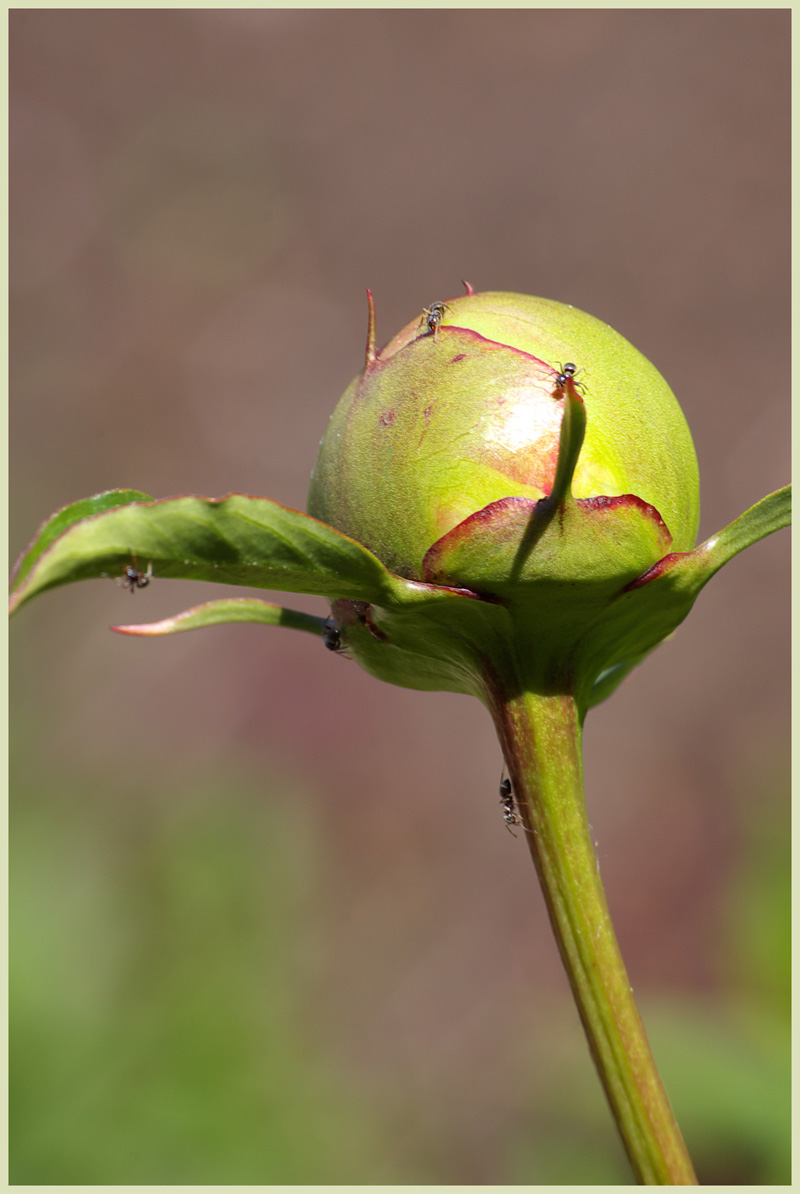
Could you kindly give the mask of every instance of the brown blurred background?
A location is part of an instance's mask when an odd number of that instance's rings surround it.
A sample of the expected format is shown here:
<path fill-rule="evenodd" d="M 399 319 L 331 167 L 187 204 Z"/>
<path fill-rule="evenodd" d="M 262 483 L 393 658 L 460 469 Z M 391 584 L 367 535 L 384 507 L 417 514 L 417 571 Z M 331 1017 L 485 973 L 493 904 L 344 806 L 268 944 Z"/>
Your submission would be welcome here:
<path fill-rule="evenodd" d="M 132 486 L 158 496 L 249 491 L 301 508 L 319 439 L 336 400 L 363 363 L 367 285 L 375 292 L 381 344 L 431 301 L 459 294 L 461 283 L 559 298 L 606 320 L 655 362 L 679 397 L 695 439 L 702 479 L 701 538 L 789 480 L 789 11 L 565 11 L 17 10 L 11 12 L 11 553 L 16 556 L 52 509 L 110 487 Z M 12 624 L 12 1182 L 22 1183 L 598 1184 L 630 1181 L 581 1036 L 525 845 L 506 834 L 497 798 L 501 761 L 489 719 L 475 700 L 384 687 L 306 635 L 242 625 L 144 643 L 107 633 L 113 622 L 157 619 L 217 594 L 215 587 L 157 581 L 133 598 L 107 580 L 46 594 Z M 711 583 L 683 628 L 587 720 L 585 754 L 589 815 L 624 954 L 676 1112 L 705 1182 L 788 1182 L 788 534 L 751 547 Z M 323 603 L 299 597 L 288 604 L 324 613 Z"/>

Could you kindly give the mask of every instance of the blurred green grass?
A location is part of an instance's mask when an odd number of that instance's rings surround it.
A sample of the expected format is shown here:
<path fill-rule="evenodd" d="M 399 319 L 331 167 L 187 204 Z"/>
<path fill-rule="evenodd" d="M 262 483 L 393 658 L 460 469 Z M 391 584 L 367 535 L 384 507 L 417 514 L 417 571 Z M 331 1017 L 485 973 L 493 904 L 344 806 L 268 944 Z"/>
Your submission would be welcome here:
<path fill-rule="evenodd" d="M 297 998 L 299 955 L 294 935 L 314 893 L 312 831 L 297 792 L 257 791 L 243 779 L 194 781 L 182 792 L 155 778 L 107 777 L 111 791 L 95 783 L 17 769 L 12 816 L 11 1181 L 18 1184 L 350 1183 L 371 1175 L 389 1177 L 378 1124 L 314 1039 L 307 1001 Z"/>
<path fill-rule="evenodd" d="M 436 1107 L 419 1107 L 429 1133 L 391 1129 L 392 1098 L 371 1098 L 315 1026 L 315 1002 L 326 998 L 309 977 L 306 939 L 318 914 L 323 866 L 307 793 L 284 778 L 241 770 L 229 776 L 148 774 L 140 767 L 115 774 L 64 774 L 35 752 L 18 751 L 11 781 L 11 924 L 10 1177 L 13 1184 L 414 1184 L 464 1179 L 447 1171 L 459 1141 L 442 1139 L 442 1157 L 429 1152 Z M 641 1000 L 651 1042 L 701 1180 L 710 1184 L 783 1184 L 789 1182 L 788 848 L 779 801 L 749 796 L 739 808 L 747 845 L 729 887 L 720 960 L 721 991 Z M 631 1177 L 569 1005 L 541 1008 L 547 1029 L 535 1037 L 520 1023 L 518 1060 L 524 1094 L 487 1142 L 490 1168 L 504 1184 L 631 1184 Z M 414 1091 L 394 1091 L 400 1105 L 415 1103 Z"/>

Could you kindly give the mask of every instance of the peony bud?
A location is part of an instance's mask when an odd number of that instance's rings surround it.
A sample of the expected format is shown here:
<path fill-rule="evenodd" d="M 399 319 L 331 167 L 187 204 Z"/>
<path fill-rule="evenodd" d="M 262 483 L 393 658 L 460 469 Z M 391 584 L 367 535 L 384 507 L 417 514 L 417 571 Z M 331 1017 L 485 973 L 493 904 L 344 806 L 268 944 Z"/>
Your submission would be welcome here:
<path fill-rule="evenodd" d="M 674 551 L 693 547 L 698 523 L 698 472 L 691 436 L 679 406 L 663 378 L 639 352 L 608 325 L 570 306 L 539 298 L 492 292 L 463 296 L 446 303 L 443 321 L 433 333 L 418 318 L 401 331 L 349 387 L 330 420 L 312 476 L 307 511 L 366 545 L 390 569 L 403 576 L 424 580 L 424 560 L 431 546 L 469 516 L 503 498 L 514 496 L 537 500 L 552 493 L 565 395 L 557 383 L 564 362 L 574 362 L 586 409 L 586 437 L 571 484 L 574 498 L 633 495 L 656 510 L 669 532 Z"/>
<path fill-rule="evenodd" d="M 372 311 L 365 369 L 341 398 L 322 441 L 308 497 L 308 513 L 365 545 L 395 574 L 428 584 L 461 588 L 505 605 L 513 615 L 517 648 L 537 659 L 535 684 L 576 689 L 577 643 L 614 597 L 670 553 L 691 551 L 698 527 L 698 469 L 691 436 L 675 397 L 656 369 L 616 331 L 586 313 L 551 300 L 493 292 L 466 295 L 435 306 L 408 325 L 377 355 Z M 343 628 L 359 623 L 343 602 L 335 612 Z M 604 668 L 593 650 L 591 684 Z M 376 670 L 372 646 L 362 637 L 371 670 Z M 358 634 L 350 636 L 358 657 Z"/>

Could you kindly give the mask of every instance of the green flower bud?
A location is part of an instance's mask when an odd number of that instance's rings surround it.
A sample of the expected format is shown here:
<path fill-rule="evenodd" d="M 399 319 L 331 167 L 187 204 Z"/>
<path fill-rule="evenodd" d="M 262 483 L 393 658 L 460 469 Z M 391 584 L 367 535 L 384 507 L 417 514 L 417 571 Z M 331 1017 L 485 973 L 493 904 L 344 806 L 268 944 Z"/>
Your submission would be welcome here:
<path fill-rule="evenodd" d="M 367 547 L 396 575 L 425 585 L 431 601 L 446 587 L 483 600 L 480 618 L 471 601 L 434 616 L 431 608 L 411 618 L 339 600 L 333 615 L 343 642 L 369 671 L 395 683 L 478 691 L 484 697 L 492 668 L 504 671 L 503 685 L 576 695 L 584 709 L 609 693 L 627 671 L 684 617 L 689 605 L 668 595 L 667 610 L 653 613 L 651 598 L 628 601 L 629 590 L 658 564 L 692 551 L 698 524 L 698 471 L 691 436 L 675 397 L 654 367 L 618 333 L 583 311 L 549 300 L 504 293 L 473 294 L 427 309 L 376 354 L 372 303 L 365 369 L 341 398 L 323 438 L 309 493 L 308 512 Z M 479 677 L 478 683 L 463 681 L 464 673 Z"/>
<path fill-rule="evenodd" d="M 308 502 L 309 513 L 363 543 L 390 569 L 407 578 L 427 580 L 425 559 L 433 545 L 471 515 L 506 497 L 541 499 L 553 490 L 565 400 L 562 366 L 573 362 L 586 411 L 586 435 L 570 487 L 574 498 L 634 496 L 658 512 L 674 550 L 687 551 L 694 545 L 698 521 L 698 470 L 692 440 L 682 412 L 664 379 L 634 347 L 606 324 L 570 306 L 548 300 L 506 293 L 468 294 L 444 304 L 440 322 L 428 316 L 411 322 L 377 355 L 369 351 L 365 371 L 350 385 L 332 416 L 316 462 Z M 594 573 L 596 562 L 586 558 L 571 561 L 576 581 Z M 658 560 L 645 545 L 636 565 L 641 572 Z M 505 579 L 487 564 L 484 584 Z"/>

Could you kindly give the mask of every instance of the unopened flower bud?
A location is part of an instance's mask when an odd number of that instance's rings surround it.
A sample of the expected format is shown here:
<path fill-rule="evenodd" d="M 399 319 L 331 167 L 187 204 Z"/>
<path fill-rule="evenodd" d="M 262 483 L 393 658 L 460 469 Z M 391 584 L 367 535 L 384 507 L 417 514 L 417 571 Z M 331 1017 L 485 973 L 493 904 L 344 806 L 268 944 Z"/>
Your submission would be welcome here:
<path fill-rule="evenodd" d="M 425 580 L 425 557 L 434 544 L 468 517 L 504 498 L 520 497 L 536 501 L 550 494 L 554 483 L 567 380 L 573 379 L 586 407 L 586 434 L 571 484 L 573 498 L 635 496 L 659 513 L 675 551 L 693 547 L 698 523 L 698 473 L 691 436 L 679 406 L 663 378 L 637 350 L 609 326 L 569 305 L 513 293 L 468 294 L 442 304 L 441 322 L 430 328 L 431 317 L 415 318 L 378 355 L 368 355 L 366 368 L 347 390 L 330 420 L 312 477 L 308 512 L 368 546 L 392 571 L 409 578 Z M 659 556 L 641 559 L 642 571 Z"/>

